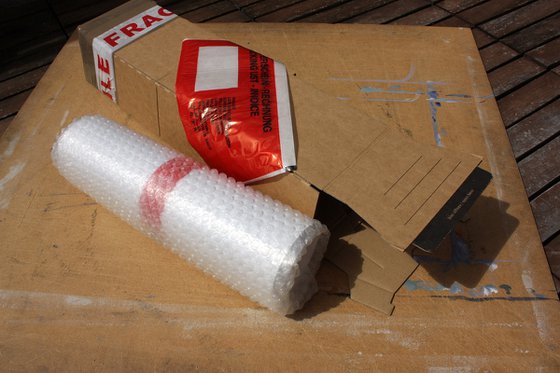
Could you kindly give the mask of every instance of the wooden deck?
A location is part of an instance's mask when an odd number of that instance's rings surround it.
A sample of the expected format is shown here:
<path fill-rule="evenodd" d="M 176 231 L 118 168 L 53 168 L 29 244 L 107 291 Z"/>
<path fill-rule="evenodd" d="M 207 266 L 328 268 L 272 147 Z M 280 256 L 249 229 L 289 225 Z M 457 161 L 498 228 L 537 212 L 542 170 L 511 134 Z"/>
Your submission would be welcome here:
<path fill-rule="evenodd" d="M 285 0 L 199 0 L 184 1 L 164 0 L 158 2 L 193 22 L 337 22 L 470 27 L 473 32 L 497 100 L 527 192 L 557 287 L 560 290 L 560 33 L 560 1 L 540 0 Z M 0 136 L 4 131 L 76 26 L 124 2 L 123 0 L 23 0 L 3 2 L 0 8 L 4 16 L 0 36 Z"/>

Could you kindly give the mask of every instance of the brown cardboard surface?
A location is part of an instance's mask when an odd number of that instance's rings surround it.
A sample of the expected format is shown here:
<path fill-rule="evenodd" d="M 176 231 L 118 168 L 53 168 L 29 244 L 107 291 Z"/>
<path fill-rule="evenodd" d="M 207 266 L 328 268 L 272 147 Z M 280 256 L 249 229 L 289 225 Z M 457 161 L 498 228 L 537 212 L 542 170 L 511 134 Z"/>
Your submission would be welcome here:
<path fill-rule="evenodd" d="M 451 106 L 442 110 L 442 125 L 448 123 L 448 144 L 483 155 L 495 178 L 458 229 L 470 246 L 470 261 L 465 259 L 446 271 L 445 256 L 440 261 L 424 262 L 404 288 L 396 294 L 394 316 L 388 317 L 339 295 L 345 286 L 338 284 L 336 268 L 324 266 L 319 275 L 322 290 L 293 320 L 272 314 L 225 287 L 134 230 L 65 182 L 52 166 L 48 153 L 58 131 L 78 115 L 98 113 L 142 131 L 142 126 L 84 81 L 78 44 L 75 38 L 63 49 L 0 141 L 0 346 L 3 368 L 8 371 L 61 370 L 132 371 L 156 370 L 305 371 L 559 371 L 560 308 L 522 183 L 494 100 L 471 102 L 469 114 L 450 123 L 443 119 L 455 117 Z M 489 91 L 488 81 L 478 61 L 469 69 L 456 74 L 466 88 L 480 97 Z M 432 139 L 430 127 L 419 121 L 406 124 L 414 128 L 414 137 Z M 403 103 L 390 108 L 396 117 L 411 115 L 412 108 Z M 416 36 L 407 37 L 408 47 L 415 45 Z M 387 39 L 394 33 L 387 28 Z"/>
<path fill-rule="evenodd" d="M 296 174 L 315 187 L 326 191 L 349 205 L 373 226 L 387 241 L 402 250 L 410 245 L 479 163 L 479 157 L 416 143 L 390 126 L 378 115 L 368 115 L 334 96 L 315 87 L 317 76 L 309 75 L 301 79 L 292 69 L 298 70 L 300 63 L 290 66 L 290 86 L 294 111 L 298 168 Z M 169 108 L 175 104 L 174 83 L 181 41 L 185 38 L 218 38 L 197 25 L 181 19 L 177 19 L 117 52 L 115 56 L 117 86 L 130 85 L 135 87 L 119 92 L 120 106 L 145 123 L 155 123 L 151 117 L 154 112 L 161 112 L 157 106 Z M 159 132 L 164 139 L 175 138 L 174 145 L 188 154 L 193 153 L 187 141 L 178 134 L 177 127 L 181 127 L 176 108 L 163 114 L 164 119 L 159 119 Z M 331 73 L 348 74 L 348 69 L 329 62 L 338 59 L 337 54 L 325 54 L 323 60 L 323 69 L 329 69 Z M 285 49 L 267 52 L 269 57 L 281 60 L 293 51 L 288 44 Z M 335 50 L 344 44 L 344 40 L 320 38 L 316 42 L 330 42 Z M 308 61 L 310 52 L 299 49 L 299 61 Z M 249 41 L 237 40 L 235 33 L 230 40 L 254 48 Z M 272 196 L 282 200 L 292 191 L 283 190 L 282 194 Z M 348 56 L 362 56 L 359 49 Z M 330 86 L 344 85 L 333 81 Z M 363 69 L 369 68 L 369 64 L 363 64 Z M 130 84 L 130 80 L 142 82 Z M 153 94 L 157 94 L 157 100 L 153 100 Z M 292 190 L 297 195 L 300 190 Z"/>
<path fill-rule="evenodd" d="M 435 219 L 454 198 L 458 190 L 480 162 L 480 158 L 414 142 L 383 121 L 383 116 L 374 114 L 370 116 L 336 97 L 317 89 L 312 85 L 321 77 L 309 75 L 310 80 L 305 82 L 293 73 L 290 77 L 292 105 L 294 114 L 298 168 L 295 172 L 258 184 L 256 188 L 296 208 L 312 214 L 318 195 L 316 189 L 323 190 L 349 205 L 377 230 L 372 235 L 380 236 L 401 251 L 408 247 L 421 233 L 432 232 L 434 247 L 451 227 L 451 219 Z M 119 88 L 119 106 L 143 123 L 148 132 L 159 136 L 187 154 L 199 158 L 182 135 L 173 84 L 176 73 L 179 47 L 183 38 L 219 38 L 218 36 L 184 20 L 176 20 L 138 40 L 115 54 L 116 83 Z M 414 269 L 408 257 L 402 255 L 384 272 L 375 275 L 382 278 L 392 272 L 399 281 L 394 281 L 392 289 L 384 288 L 394 293 Z M 127 4 L 93 21 L 93 29 L 97 31 L 105 19 L 107 28 L 114 26 L 114 15 L 129 14 L 128 6 L 137 9 L 141 1 Z M 372 295 L 366 299 L 361 299 L 367 292 L 352 292 L 352 298 L 367 304 L 377 304 L 377 309 L 385 311 L 393 308 L 387 305 L 385 298 Z M 340 68 L 339 74 L 349 74 L 348 69 L 332 61 L 337 52 L 324 55 L 322 69 Z M 314 40 L 320 43 L 327 42 L 344 51 L 346 41 L 330 37 Z M 80 29 L 81 46 L 93 37 L 87 24 Z M 378 242 L 364 240 L 361 245 L 371 245 L 380 255 L 388 250 L 386 243 L 376 248 Z M 362 256 L 363 266 L 347 273 L 352 278 L 356 270 L 368 270 L 368 263 L 380 265 L 370 258 Z M 268 57 L 283 59 L 293 46 L 289 43 L 285 48 Z M 300 47 L 299 61 L 305 61 L 311 56 Z M 357 34 L 361 29 L 346 28 L 349 35 Z M 437 221 L 439 234 L 431 226 Z M 355 50 L 349 57 L 353 58 L 361 51 Z M 364 63 L 360 68 L 367 69 L 369 65 Z M 327 26 L 327 35 L 332 31 Z M 315 36 L 320 35 L 313 29 Z"/>

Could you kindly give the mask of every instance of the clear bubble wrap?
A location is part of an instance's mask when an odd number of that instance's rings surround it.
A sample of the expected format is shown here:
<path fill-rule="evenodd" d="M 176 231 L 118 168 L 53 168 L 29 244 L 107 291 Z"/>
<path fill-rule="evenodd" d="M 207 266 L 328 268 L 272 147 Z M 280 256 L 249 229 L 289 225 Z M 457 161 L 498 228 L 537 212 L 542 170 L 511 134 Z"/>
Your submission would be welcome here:
<path fill-rule="evenodd" d="M 207 168 L 180 154 L 103 117 L 97 116 L 86 116 L 75 120 L 59 136 L 52 149 L 53 163 L 67 180 L 139 230 L 156 239 L 209 274 L 265 307 L 282 314 L 290 314 L 301 308 L 317 290 L 315 275 L 327 245 L 329 233 L 326 227 L 319 222 L 214 170 Z"/>

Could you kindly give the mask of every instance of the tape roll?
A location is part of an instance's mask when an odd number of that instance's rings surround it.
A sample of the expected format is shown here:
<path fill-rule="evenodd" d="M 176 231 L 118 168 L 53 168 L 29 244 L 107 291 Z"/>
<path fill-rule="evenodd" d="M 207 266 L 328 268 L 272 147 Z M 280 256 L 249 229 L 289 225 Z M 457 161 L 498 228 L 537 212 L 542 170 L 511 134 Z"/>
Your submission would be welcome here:
<path fill-rule="evenodd" d="M 318 289 L 314 277 L 326 248 L 330 233 L 324 225 L 281 203 L 171 150 L 116 123 L 99 116 L 86 116 L 75 120 L 59 136 L 52 149 L 53 163 L 67 180 L 139 230 L 158 240 L 179 255 L 254 301 L 278 313 L 291 314 L 304 305 Z"/>

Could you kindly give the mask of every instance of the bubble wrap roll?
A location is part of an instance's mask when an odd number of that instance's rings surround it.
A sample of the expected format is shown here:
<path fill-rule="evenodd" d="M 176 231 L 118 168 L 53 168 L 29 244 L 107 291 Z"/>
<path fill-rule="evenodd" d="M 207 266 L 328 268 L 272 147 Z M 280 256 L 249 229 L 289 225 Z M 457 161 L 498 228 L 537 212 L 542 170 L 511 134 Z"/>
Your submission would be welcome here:
<path fill-rule="evenodd" d="M 61 174 L 73 184 L 136 228 L 156 239 L 219 280 L 260 304 L 282 314 L 290 314 L 300 308 L 318 290 L 314 276 L 325 250 L 329 235 L 325 226 L 293 209 L 225 176 L 154 142 L 116 123 L 98 116 L 87 116 L 75 120 L 60 135 L 52 149 L 52 159 Z"/>

